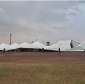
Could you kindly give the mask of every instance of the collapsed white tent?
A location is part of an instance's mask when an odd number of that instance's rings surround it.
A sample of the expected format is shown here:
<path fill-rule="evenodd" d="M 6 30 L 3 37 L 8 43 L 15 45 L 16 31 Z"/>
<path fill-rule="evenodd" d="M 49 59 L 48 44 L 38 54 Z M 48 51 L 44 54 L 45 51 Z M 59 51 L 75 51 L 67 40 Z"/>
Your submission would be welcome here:
<path fill-rule="evenodd" d="M 62 41 L 58 41 L 58 42 L 48 47 L 46 48 L 50 50 L 56 50 L 57 52 L 60 47 L 61 51 L 66 51 L 71 49 L 71 44 L 70 46 L 71 42 L 74 48 L 78 46 L 79 46 L 80 43 L 77 42 L 72 40 L 64 40 L 66 41 L 62 40 Z"/>
<path fill-rule="evenodd" d="M 41 43 L 37 41 L 33 43 L 32 44 L 25 42 L 18 45 L 18 48 L 32 48 L 37 49 L 41 49 L 45 47 L 46 46 Z"/>
<path fill-rule="evenodd" d="M 84 51 L 84 49 L 80 46 L 76 46 L 78 47 L 71 48 L 65 51 Z"/>
<path fill-rule="evenodd" d="M 71 41 L 73 45 L 73 47 L 77 47 L 80 46 L 80 43 L 73 40 L 71 40 Z"/>
<path fill-rule="evenodd" d="M 19 48 L 19 44 L 15 43 L 14 43 L 10 45 L 9 50 L 11 50 Z"/>
<path fill-rule="evenodd" d="M 19 48 L 30 48 L 31 44 L 30 44 L 26 42 L 22 43 L 19 45 Z"/>
<path fill-rule="evenodd" d="M 8 50 L 10 49 L 10 45 L 3 43 L 1 44 L 0 45 L 0 50 L 6 49 L 7 50 Z"/>
<path fill-rule="evenodd" d="M 59 41 L 56 43 L 48 47 L 49 50 L 54 50 L 58 51 L 59 48 L 62 50 L 70 49 L 70 40 L 66 40 L 68 41 Z"/>
<path fill-rule="evenodd" d="M 80 45 L 85 51 L 85 43 L 81 43 Z"/>
<path fill-rule="evenodd" d="M 30 47 L 30 48 L 39 49 L 45 48 L 46 46 L 41 43 L 37 41 L 33 43 L 32 43 Z"/>
<path fill-rule="evenodd" d="M 0 44 L 0 50 L 3 50 L 5 48 L 7 50 L 11 50 L 19 48 L 28 48 L 39 49 L 43 49 L 43 48 L 47 50 L 53 50 L 58 51 L 60 47 L 61 51 L 84 51 L 85 48 L 81 48 L 83 47 L 80 45 L 81 44 L 77 42 L 72 40 L 60 40 L 62 41 L 58 41 L 58 42 L 54 44 L 49 46 L 45 46 L 45 45 L 37 41 L 31 44 L 30 44 L 26 42 L 20 44 L 14 43 L 10 45 L 4 43 Z M 73 47 L 72 49 L 71 44 L 71 42 Z"/>

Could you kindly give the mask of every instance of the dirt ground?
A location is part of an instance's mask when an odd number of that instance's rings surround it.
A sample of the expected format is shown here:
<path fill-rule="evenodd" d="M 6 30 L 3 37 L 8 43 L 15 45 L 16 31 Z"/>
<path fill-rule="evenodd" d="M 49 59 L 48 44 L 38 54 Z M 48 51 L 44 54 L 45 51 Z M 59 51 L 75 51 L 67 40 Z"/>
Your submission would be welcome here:
<path fill-rule="evenodd" d="M 7 52 L 4 54 L 0 53 L 0 84 L 85 84 L 85 52 L 63 52 L 60 54 L 57 52 Z"/>
<path fill-rule="evenodd" d="M 62 52 L 61 54 L 57 52 L 7 52 L 4 54 L 0 53 L 0 63 L 6 63 L 4 62 L 9 63 L 30 63 L 28 64 L 33 63 L 85 63 L 85 52 Z"/>

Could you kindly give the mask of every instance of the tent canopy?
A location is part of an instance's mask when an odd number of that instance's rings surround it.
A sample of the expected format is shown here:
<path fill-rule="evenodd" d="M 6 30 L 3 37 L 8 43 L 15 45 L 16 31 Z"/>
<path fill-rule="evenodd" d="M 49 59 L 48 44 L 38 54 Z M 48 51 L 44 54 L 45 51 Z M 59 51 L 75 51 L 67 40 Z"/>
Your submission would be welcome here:
<path fill-rule="evenodd" d="M 77 42 L 72 40 L 62 40 L 60 41 L 59 41 L 56 43 L 48 47 L 47 49 L 52 50 L 56 50 L 57 52 L 60 47 L 61 51 L 65 51 L 71 49 L 71 44 L 72 42 L 73 48 L 74 48 L 80 45 L 81 44 Z"/>
<path fill-rule="evenodd" d="M 13 43 L 12 45 L 6 44 L 4 43 L 0 44 L 0 50 L 3 50 L 5 47 L 6 50 L 10 50 L 20 48 L 28 48 L 41 49 L 43 48 L 47 50 L 53 50 L 58 51 L 60 47 L 61 51 L 83 51 L 85 48 L 82 47 L 81 44 L 75 41 L 71 40 L 60 40 L 62 41 L 57 41 L 59 42 L 52 44 L 54 45 L 46 46 L 38 41 L 35 42 L 31 44 L 26 42 L 20 43 L 22 44 Z M 73 47 L 72 49 L 71 44 L 71 42 Z"/>
<path fill-rule="evenodd" d="M 46 46 L 41 43 L 37 41 L 31 44 L 31 48 L 34 48 L 39 49 L 46 48 L 44 47 Z"/>
<path fill-rule="evenodd" d="M 19 45 L 19 48 L 30 48 L 31 44 L 30 44 L 26 42 L 22 43 Z"/>
<path fill-rule="evenodd" d="M 0 50 L 6 49 L 6 50 L 10 49 L 10 45 L 3 43 L 1 44 L 0 45 Z"/>
<path fill-rule="evenodd" d="M 11 44 L 9 50 L 15 49 L 19 48 L 19 44 L 15 43 L 12 43 L 14 44 Z"/>

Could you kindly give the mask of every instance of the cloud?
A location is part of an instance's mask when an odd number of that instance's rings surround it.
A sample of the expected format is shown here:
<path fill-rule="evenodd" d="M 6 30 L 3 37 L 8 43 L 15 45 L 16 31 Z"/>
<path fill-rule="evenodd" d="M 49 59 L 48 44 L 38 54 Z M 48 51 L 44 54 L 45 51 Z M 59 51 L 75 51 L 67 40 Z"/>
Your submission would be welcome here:
<path fill-rule="evenodd" d="M 0 13 L 5 13 L 5 10 L 2 8 L 0 8 Z"/>
<path fill-rule="evenodd" d="M 0 10 L 2 13 L 2 15 L 0 15 L 0 37 L 6 39 L 4 38 L 9 38 L 9 32 L 12 32 L 13 34 L 13 39 L 17 39 L 15 40 L 19 42 L 26 41 L 30 41 L 38 39 L 38 40 L 43 41 L 51 41 L 53 42 L 60 39 L 76 39 L 80 40 L 84 33 L 82 35 L 82 32 L 84 32 L 85 28 L 84 30 L 84 12 L 85 12 L 83 4 L 78 2 L 79 3 L 61 2 L 11 2 L 5 3 L 7 2 L 4 2 L 0 3 Z M 82 23 L 82 27 L 80 26 L 79 26 L 79 21 L 81 26 Z M 4 10 L 5 12 L 2 11 Z M 83 18 L 83 22 L 82 20 Z M 82 29 L 82 31 L 80 30 Z M 2 41 L 4 41 L 3 39 Z M 78 21 L 78 24 L 77 23 Z"/>
<path fill-rule="evenodd" d="M 1 1 L 84 1 L 82 0 L 0 0 Z"/>

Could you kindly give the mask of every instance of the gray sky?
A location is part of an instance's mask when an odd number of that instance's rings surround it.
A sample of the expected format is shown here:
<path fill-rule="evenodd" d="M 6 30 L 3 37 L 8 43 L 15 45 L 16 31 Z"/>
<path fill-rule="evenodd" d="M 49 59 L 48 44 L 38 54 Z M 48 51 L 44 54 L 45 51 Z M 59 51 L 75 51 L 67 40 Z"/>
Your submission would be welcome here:
<path fill-rule="evenodd" d="M 0 1 L 0 43 L 5 42 L 9 43 L 9 32 L 12 32 L 13 36 L 13 42 L 22 42 L 26 41 L 29 42 L 38 40 L 42 42 L 51 41 L 51 42 L 55 42 L 59 40 L 67 40 L 71 39 L 75 40 L 80 41 L 80 42 L 85 41 L 85 9 L 85 5 L 84 1 L 74 0 L 76 1 L 70 0 L 64 0 L 62 1 L 21 1 L 23 2 L 19 1 Z"/>

